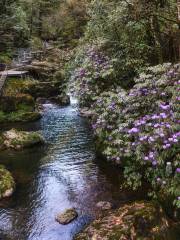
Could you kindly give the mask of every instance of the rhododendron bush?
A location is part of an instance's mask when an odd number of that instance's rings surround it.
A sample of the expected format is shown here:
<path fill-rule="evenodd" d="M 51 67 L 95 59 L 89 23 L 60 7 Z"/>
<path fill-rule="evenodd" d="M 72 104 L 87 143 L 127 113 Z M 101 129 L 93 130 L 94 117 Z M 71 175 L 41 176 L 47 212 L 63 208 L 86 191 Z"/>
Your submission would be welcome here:
<path fill-rule="evenodd" d="M 100 51 L 98 46 L 93 46 L 87 45 L 78 52 L 74 61 L 74 66 L 73 68 L 71 77 L 72 83 L 75 83 L 76 92 L 78 97 L 79 97 L 81 105 L 86 106 L 90 106 L 88 105 L 95 101 L 96 96 L 97 96 L 111 86 L 114 72 L 113 65 L 114 60 L 111 60 Z"/>
<path fill-rule="evenodd" d="M 143 181 L 148 181 L 153 188 L 152 192 L 154 195 L 160 191 L 166 194 L 174 197 L 174 203 L 180 208 L 180 163 L 178 145 L 180 136 L 179 104 L 180 98 L 179 94 L 180 74 L 180 65 L 171 66 L 170 63 L 149 68 L 135 80 L 136 84 L 129 92 L 116 88 L 116 91 L 103 92 L 97 100 L 92 106 L 95 112 L 92 126 L 97 137 L 97 142 L 103 153 L 109 160 L 119 163 L 124 167 L 124 174 L 127 180 L 127 184 L 135 188 L 139 187 Z"/>

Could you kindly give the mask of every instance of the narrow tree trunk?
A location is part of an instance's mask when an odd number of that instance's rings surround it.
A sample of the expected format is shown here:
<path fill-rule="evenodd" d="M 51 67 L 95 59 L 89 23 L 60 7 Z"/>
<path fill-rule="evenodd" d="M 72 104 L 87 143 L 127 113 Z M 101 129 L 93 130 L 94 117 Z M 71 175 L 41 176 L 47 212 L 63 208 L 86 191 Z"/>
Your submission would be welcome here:
<path fill-rule="evenodd" d="M 38 28 L 39 36 L 41 39 L 42 33 L 42 14 L 43 16 L 41 9 L 39 11 L 39 17 Z"/>
<path fill-rule="evenodd" d="M 30 23 L 30 38 L 32 36 L 33 32 L 33 2 L 32 0 L 31 6 L 31 10 Z"/>
<path fill-rule="evenodd" d="M 151 28 L 153 35 L 155 45 L 156 53 L 158 60 L 158 61 L 161 65 L 163 62 L 163 56 L 162 41 L 161 39 L 159 25 L 158 20 L 156 16 L 152 16 L 150 20 L 151 24 Z"/>

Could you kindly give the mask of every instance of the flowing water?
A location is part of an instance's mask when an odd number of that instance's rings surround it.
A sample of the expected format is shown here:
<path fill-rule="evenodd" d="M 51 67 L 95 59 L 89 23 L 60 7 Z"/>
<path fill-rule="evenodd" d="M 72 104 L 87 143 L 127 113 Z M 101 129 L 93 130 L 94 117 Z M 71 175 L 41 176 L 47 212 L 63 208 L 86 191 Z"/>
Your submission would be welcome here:
<path fill-rule="evenodd" d="M 112 202 L 115 207 L 122 203 L 137 199 L 141 199 L 143 197 L 141 193 L 136 193 L 125 191 L 120 191 L 120 184 L 122 181 L 122 176 L 120 170 L 101 159 L 97 159 L 95 155 L 95 147 L 92 134 L 88 124 L 87 120 L 79 116 L 75 102 L 73 101 L 70 107 L 59 107 L 50 103 L 44 105 L 43 118 L 38 122 L 24 126 L 15 126 L 20 129 L 39 130 L 43 134 L 47 143 L 45 146 L 17 152 L 11 151 L 7 151 L 0 154 L 1 163 L 5 164 L 12 173 L 16 180 L 17 184 L 16 190 L 13 196 L 9 199 L 4 200 L 0 202 L 0 240 L 72 240 L 74 235 L 87 223 L 99 214 L 95 206 L 97 202 L 103 200 Z M 55 216 L 66 209 L 67 208 L 75 207 L 80 215 L 75 221 L 65 226 L 58 224 L 55 220 Z"/>

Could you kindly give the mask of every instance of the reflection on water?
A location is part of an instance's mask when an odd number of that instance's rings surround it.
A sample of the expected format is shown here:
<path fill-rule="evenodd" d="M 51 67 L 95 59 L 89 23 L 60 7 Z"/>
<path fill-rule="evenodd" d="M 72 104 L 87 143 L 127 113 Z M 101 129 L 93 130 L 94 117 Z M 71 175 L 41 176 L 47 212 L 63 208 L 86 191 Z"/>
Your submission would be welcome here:
<path fill-rule="evenodd" d="M 49 103 L 44 105 L 44 112 L 43 117 L 39 122 L 26 126 L 26 128 L 40 130 L 44 136 L 47 142 L 46 146 L 18 152 L 7 151 L 0 154 L 0 160 L 12 171 L 17 183 L 17 188 L 15 193 L 11 199 L 0 201 L 0 239 L 5 240 L 71 240 L 73 236 L 82 226 L 88 222 L 98 214 L 95 204 L 101 200 L 111 201 L 115 206 L 121 203 L 131 200 L 137 199 L 139 195 L 126 191 L 120 192 L 120 184 L 122 177 L 118 169 L 99 159 L 95 159 L 95 152 L 93 139 L 87 121 L 79 116 L 76 107 L 76 101 L 73 100 L 72 106 L 61 108 Z M 78 219 L 66 226 L 62 226 L 55 221 L 56 214 L 70 207 L 75 207 L 78 211 L 79 215 Z M 17 127 L 23 130 L 23 125 Z"/>

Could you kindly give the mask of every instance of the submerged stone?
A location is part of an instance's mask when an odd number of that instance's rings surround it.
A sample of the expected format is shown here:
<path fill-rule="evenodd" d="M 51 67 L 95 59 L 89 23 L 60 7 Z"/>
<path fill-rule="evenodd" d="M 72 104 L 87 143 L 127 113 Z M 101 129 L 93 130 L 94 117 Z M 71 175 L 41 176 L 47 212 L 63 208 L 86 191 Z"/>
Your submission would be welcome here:
<path fill-rule="evenodd" d="M 78 217 L 78 215 L 77 211 L 73 208 L 65 210 L 65 212 L 60 214 L 56 216 L 56 221 L 60 223 L 61 224 L 65 225 L 71 222 Z"/>
<path fill-rule="evenodd" d="M 81 108 L 80 110 L 80 114 L 82 117 L 89 118 L 93 117 L 94 114 L 93 111 L 88 108 Z"/>
<path fill-rule="evenodd" d="M 132 239 L 151 240 L 167 240 L 167 235 L 170 228 L 170 223 L 160 206 L 154 203 L 146 202 L 137 202 L 130 204 L 126 205 L 114 211 L 110 211 L 106 216 L 94 221 L 81 233 L 76 236 L 74 240 L 88 240 L 86 239 L 93 240 L 126 240 Z"/>
<path fill-rule="evenodd" d="M 42 144 L 44 143 L 44 139 L 43 138 L 40 134 L 36 132 L 32 132 L 18 131 L 15 129 L 11 129 L 11 130 L 4 132 L 1 137 L 1 147 L 3 144 L 4 148 L 11 148 L 17 150 L 23 149 L 24 148 L 28 148 L 38 144 Z"/>
<path fill-rule="evenodd" d="M 5 168 L 4 166 L 0 165 L 0 199 L 4 198 L 9 197 L 13 194 L 15 187 L 15 183 L 13 178 L 10 172 L 6 169 Z"/>
<path fill-rule="evenodd" d="M 112 209 L 112 204 L 109 202 L 105 201 L 101 201 L 97 203 L 96 206 L 98 208 L 102 210 L 108 210 Z"/>
<path fill-rule="evenodd" d="M 56 97 L 49 98 L 49 100 L 50 100 L 61 106 L 66 106 L 70 104 L 70 97 L 68 95 L 64 94 L 60 95 L 59 95 Z"/>

